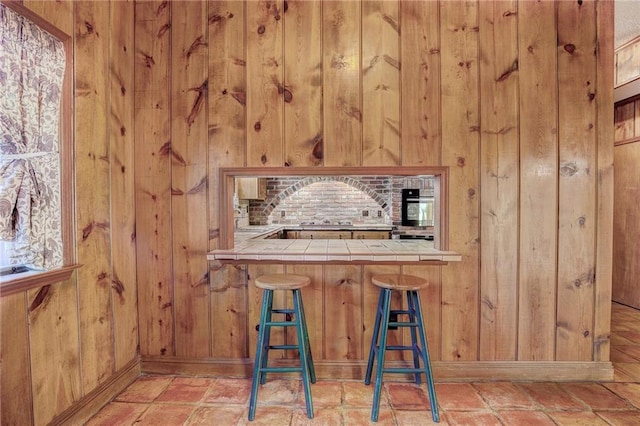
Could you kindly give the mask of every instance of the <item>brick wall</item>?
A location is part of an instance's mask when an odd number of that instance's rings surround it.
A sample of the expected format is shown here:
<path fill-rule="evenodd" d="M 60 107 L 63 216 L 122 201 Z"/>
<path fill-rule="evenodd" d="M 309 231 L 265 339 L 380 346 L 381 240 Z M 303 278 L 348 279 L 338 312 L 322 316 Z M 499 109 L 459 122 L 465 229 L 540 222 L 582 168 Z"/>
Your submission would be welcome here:
<path fill-rule="evenodd" d="M 433 188 L 432 178 L 375 176 L 314 176 L 303 178 L 294 177 L 286 178 L 267 178 L 267 197 L 265 201 L 251 200 L 249 210 L 250 222 L 254 225 L 277 224 L 291 224 L 296 225 L 302 222 L 320 222 L 327 220 L 332 222 L 350 221 L 354 224 L 400 224 L 401 188 L 418 188 L 422 189 Z"/>

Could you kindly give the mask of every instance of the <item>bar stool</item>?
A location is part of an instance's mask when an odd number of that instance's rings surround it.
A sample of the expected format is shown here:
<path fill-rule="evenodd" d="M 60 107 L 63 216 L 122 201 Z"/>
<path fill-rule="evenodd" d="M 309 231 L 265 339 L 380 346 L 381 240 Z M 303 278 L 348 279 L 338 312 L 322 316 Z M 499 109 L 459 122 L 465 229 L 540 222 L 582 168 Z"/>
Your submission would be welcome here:
<path fill-rule="evenodd" d="M 439 417 L 435 391 L 420 300 L 419 291 L 429 285 L 428 281 L 419 277 L 405 274 L 380 274 L 372 277 L 372 283 L 380 288 L 379 296 L 365 379 L 365 385 L 370 385 L 374 360 L 377 354 L 378 359 L 371 419 L 374 423 L 378 420 L 380 396 L 383 377 L 383 373 L 414 373 L 417 385 L 421 383 L 421 374 L 425 373 L 433 421 L 439 423 Z M 413 354 L 413 368 L 406 367 L 384 368 L 385 350 L 411 350 Z M 387 332 L 390 327 L 410 327 L 411 335 L 411 346 L 395 345 L 387 345 Z M 406 291 L 407 301 L 407 310 L 390 310 L 391 293 L 393 290 Z M 390 321 L 390 315 L 408 315 L 408 321 Z M 418 347 L 416 334 L 418 334 L 422 346 Z M 419 366 L 422 359 L 423 367 Z"/>
<path fill-rule="evenodd" d="M 308 418 L 313 418 L 313 410 L 310 386 L 310 382 L 315 383 L 316 379 L 300 288 L 310 285 L 310 278 L 306 276 L 289 274 L 268 274 L 256 278 L 255 283 L 256 287 L 264 289 L 258 335 L 248 418 L 250 422 L 255 419 L 258 385 L 266 383 L 266 374 L 273 372 L 301 372 L 304 390 L 307 413 Z M 271 349 L 283 350 L 292 349 L 298 349 L 300 356 L 300 367 L 290 366 L 268 367 L 268 354 Z M 297 331 L 297 345 L 269 345 L 271 327 L 295 327 Z M 291 290 L 293 294 L 293 309 L 273 309 L 273 290 Z M 272 313 L 285 314 L 285 321 L 272 321 Z M 292 321 L 287 321 L 292 313 L 294 317 Z"/>

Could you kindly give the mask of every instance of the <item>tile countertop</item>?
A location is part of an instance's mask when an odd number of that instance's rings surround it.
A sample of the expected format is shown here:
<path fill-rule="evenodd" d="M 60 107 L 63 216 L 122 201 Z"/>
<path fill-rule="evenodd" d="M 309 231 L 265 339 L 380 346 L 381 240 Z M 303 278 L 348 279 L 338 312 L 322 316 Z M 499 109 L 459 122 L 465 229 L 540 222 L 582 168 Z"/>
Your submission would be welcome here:
<path fill-rule="evenodd" d="M 432 241 L 418 240 L 338 240 L 276 239 L 246 239 L 235 244 L 234 248 L 213 250 L 207 254 L 207 259 L 223 262 L 252 261 L 315 262 L 329 262 L 333 261 L 350 262 L 432 262 L 437 263 L 462 260 L 459 253 L 434 249 Z"/>

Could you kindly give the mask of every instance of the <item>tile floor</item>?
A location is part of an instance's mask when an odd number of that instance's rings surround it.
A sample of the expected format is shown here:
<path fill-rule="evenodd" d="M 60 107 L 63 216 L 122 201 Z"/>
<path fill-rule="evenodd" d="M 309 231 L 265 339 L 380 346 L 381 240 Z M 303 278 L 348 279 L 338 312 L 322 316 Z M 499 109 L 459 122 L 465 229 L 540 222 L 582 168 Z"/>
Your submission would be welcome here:
<path fill-rule="evenodd" d="M 202 377 L 141 376 L 90 420 L 86 425 L 222 425 L 359 425 L 369 424 L 373 389 L 358 381 L 319 381 L 312 386 L 315 416 L 313 420 L 306 419 L 304 397 L 299 380 L 270 380 L 260 390 L 255 422 L 247 422 L 247 415 L 250 379 L 237 379 Z M 611 358 L 615 368 L 615 381 L 608 383 L 559 383 L 513 382 L 435 383 L 442 425 L 640 425 L 640 311 L 613 303 L 612 342 Z M 386 382 L 377 425 L 424 425 L 432 423 L 425 386 L 418 388 L 415 384 Z"/>

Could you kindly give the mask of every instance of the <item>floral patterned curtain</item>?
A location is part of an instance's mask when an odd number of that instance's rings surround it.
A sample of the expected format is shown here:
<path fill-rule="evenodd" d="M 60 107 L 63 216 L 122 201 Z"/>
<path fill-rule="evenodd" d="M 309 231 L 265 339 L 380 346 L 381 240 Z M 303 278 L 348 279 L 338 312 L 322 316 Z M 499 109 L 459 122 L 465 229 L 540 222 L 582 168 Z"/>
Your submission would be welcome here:
<path fill-rule="evenodd" d="M 59 120 L 62 82 L 65 68 L 65 51 L 61 42 L 29 20 L 0 3 L 0 240 L 12 242 L 15 249 L 11 256 L 11 264 L 21 264 L 40 269 L 48 269 L 63 265 L 62 252 L 60 196 Z"/>

